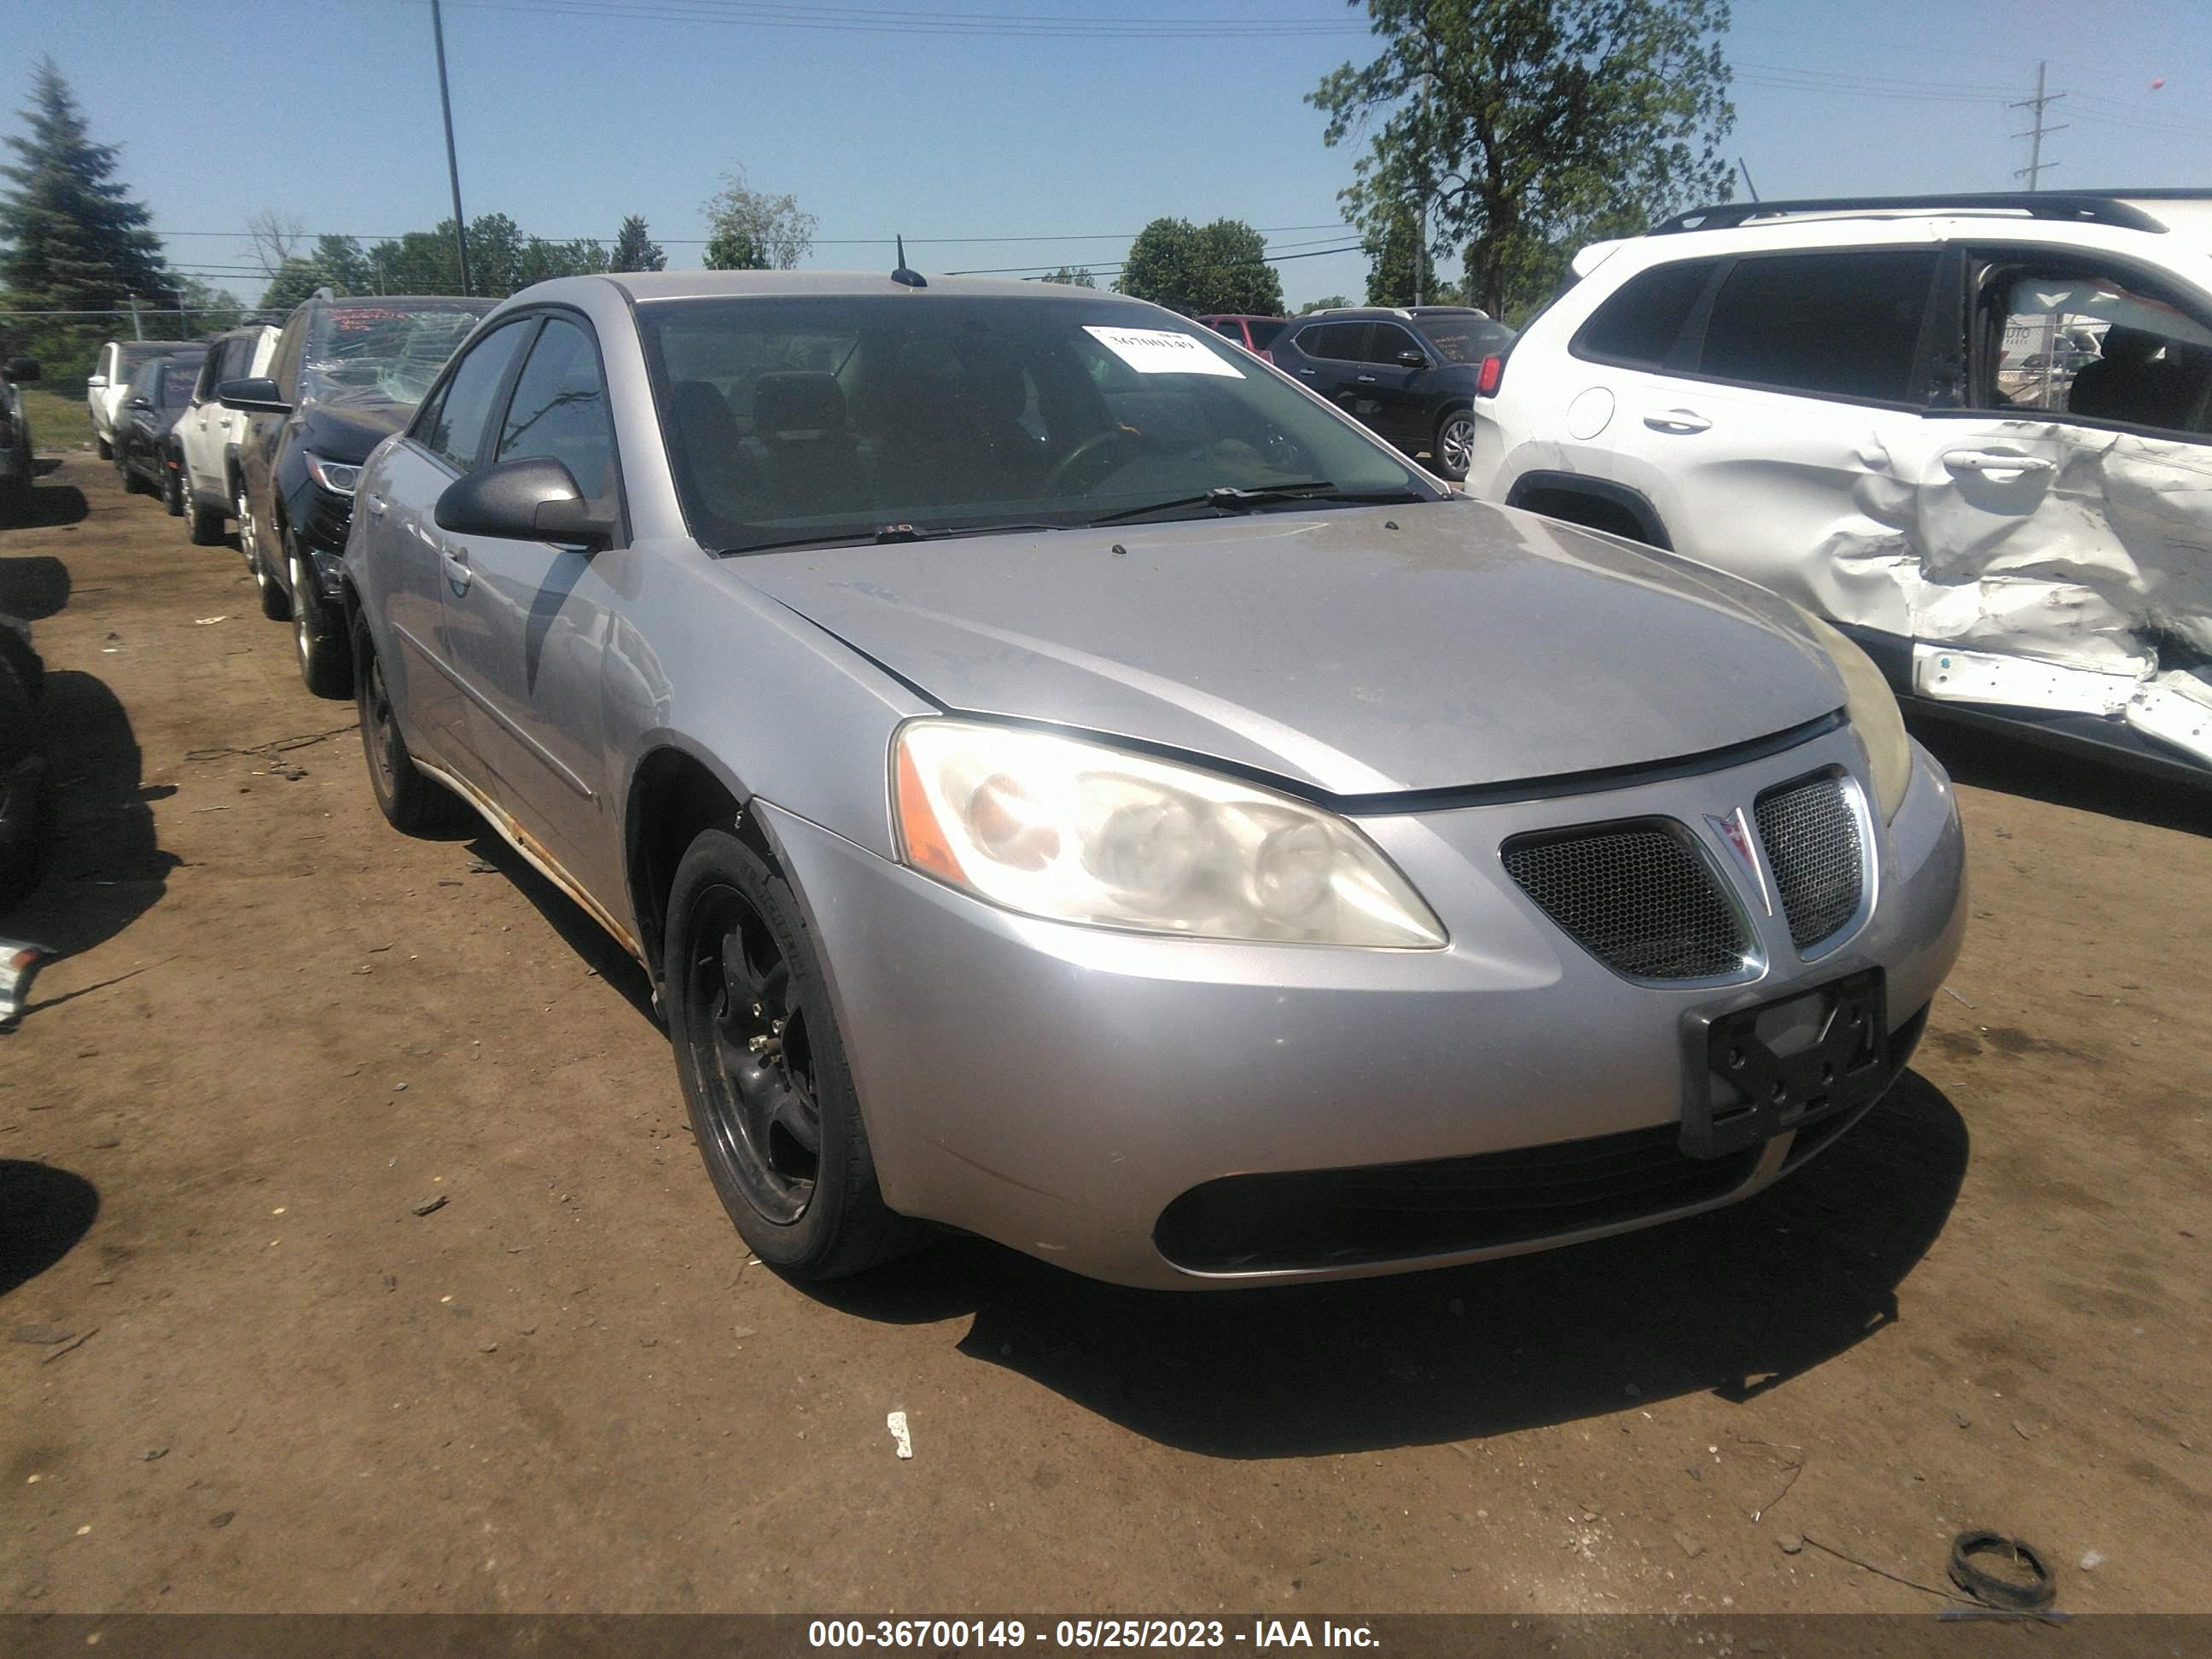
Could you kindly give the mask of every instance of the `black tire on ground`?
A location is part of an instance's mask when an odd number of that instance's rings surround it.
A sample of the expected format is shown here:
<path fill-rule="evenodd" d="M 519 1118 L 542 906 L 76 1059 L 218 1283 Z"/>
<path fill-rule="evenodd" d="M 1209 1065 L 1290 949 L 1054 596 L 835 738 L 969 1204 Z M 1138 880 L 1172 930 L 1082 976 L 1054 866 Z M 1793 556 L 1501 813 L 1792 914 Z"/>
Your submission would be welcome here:
<path fill-rule="evenodd" d="M 258 536 L 252 550 L 249 555 L 249 565 L 257 585 L 260 611 L 265 618 L 276 621 L 289 620 L 292 615 L 290 600 L 283 586 L 268 563 Z"/>
<path fill-rule="evenodd" d="M 113 463 L 125 494 L 140 494 L 146 488 L 121 453 L 118 453 L 113 458 Z"/>
<path fill-rule="evenodd" d="M 98 457 L 101 459 L 105 460 L 112 459 L 112 447 L 107 439 L 95 437 L 95 441 Z"/>
<path fill-rule="evenodd" d="M 763 1261 L 796 1279 L 826 1279 L 859 1273 L 914 1248 L 928 1236 L 926 1225 L 892 1212 L 883 1202 L 854 1088 L 823 975 L 796 898 L 785 878 L 731 832 L 708 829 L 695 839 L 677 867 L 669 902 L 663 992 L 678 1066 L 697 1143 L 718 1194 L 744 1240 Z"/>
<path fill-rule="evenodd" d="M 1439 419 L 1431 452 L 1433 471 L 1441 477 L 1455 483 L 1464 481 L 1472 461 L 1472 447 L 1474 437 L 1474 416 L 1467 408 L 1447 410 Z"/>
<path fill-rule="evenodd" d="M 170 516 L 184 517 L 185 495 L 184 475 L 181 461 L 174 457 L 165 459 L 161 497 L 163 504 Z"/>
<path fill-rule="evenodd" d="M 366 623 L 356 616 L 351 631 L 350 653 L 355 669 L 355 695 L 363 748 L 374 799 L 391 826 L 409 836 L 429 836 L 461 827 L 468 822 L 468 805 L 416 767 L 401 734 Z"/>
<path fill-rule="evenodd" d="M 295 651 L 306 687 L 315 696 L 337 700 L 351 696 L 353 688 L 350 651 L 342 617 L 335 617 L 318 590 L 308 558 L 301 552 L 289 530 L 284 533 L 288 578 L 293 592 L 292 611 Z"/>
<path fill-rule="evenodd" d="M 194 545 L 209 546 L 222 544 L 226 538 L 227 515 L 220 509 L 206 508 L 193 500 L 189 506 L 189 539 Z"/>

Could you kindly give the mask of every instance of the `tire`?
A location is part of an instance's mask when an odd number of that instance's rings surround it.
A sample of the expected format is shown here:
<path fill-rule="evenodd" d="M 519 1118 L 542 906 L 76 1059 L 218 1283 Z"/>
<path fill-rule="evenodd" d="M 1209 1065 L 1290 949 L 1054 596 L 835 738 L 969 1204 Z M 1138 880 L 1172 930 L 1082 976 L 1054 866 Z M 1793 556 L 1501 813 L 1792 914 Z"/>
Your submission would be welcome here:
<path fill-rule="evenodd" d="M 240 540 L 250 572 L 257 586 L 260 612 L 265 618 L 275 621 L 288 621 L 292 614 L 289 597 L 264 555 L 262 531 L 251 514 L 249 500 L 241 484 L 238 501 L 240 515 Z"/>
<path fill-rule="evenodd" d="M 1475 428 L 1474 418 L 1471 410 L 1459 409 L 1448 410 L 1439 420 L 1431 450 L 1432 470 L 1440 477 L 1455 483 L 1464 481 L 1472 463 Z"/>
<path fill-rule="evenodd" d="M 350 697 L 353 688 L 349 647 L 340 621 L 332 617 L 317 587 L 307 559 L 300 551 L 289 531 L 284 536 L 288 577 L 293 594 L 291 607 L 295 650 L 306 688 L 318 696 L 336 700 Z"/>
<path fill-rule="evenodd" d="M 113 457 L 113 464 L 124 492 L 128 495 L 141 493 L 144 487 L 128 463 L 127 458 L 118 451 Z"/>
<path fill-rule="evenodd" d="M 189 538 L 193 545 L 211 546 L 222 544 L 225 541 L 227 516 L 222 510 L 207 508 L 193 500 L 189 506 Z"/>
<path fill-rule="evenodd" d="M 95 436 L 95 445 L 99 459 L 105 460 L 112 459 L 113 452 L 112 444 L 107 439 Z"/>
<path fill-rule="evenodd" d="M 249 494 L 241 478 L 234 487 L 232 514 L 238 525 L 238 545 L 250 574 L 257 572 L 255 533 Z"/>
<path fill-rule="evenodd" d="M 743 1240 L 763 1261 L 796 1280 L 822 1280 L 857 1273 L 915 1247 L 927 1234 L 922 1224 L 892 1212 L 883 1202 L 852 1079 L 818 961 L 794 896 L 785 878 L 731 832 L 708 829 L 695 839 L 677 867 L 669 902 L 663 989 L 678 1067 L 696 1138 L 712 1182 Z"/>
<path fill-rule="evenodd" d="M 181 461 L 177 459 L 173 464 L 165 463 L 164 480 L 161 493 L 163 506 L 170 516 L 181 517 L 185 515 L 185 485 Z"/>
<path fill-rule="evenodd" d="M 400 732 L 366 622 L 355 618 L 350 640 L 355 696 L 363 748 L 374 799 L 387 823 L 404 834 L 420 837 L 464 827 L 470 815 L 467 805 L 416 767 Z"/>

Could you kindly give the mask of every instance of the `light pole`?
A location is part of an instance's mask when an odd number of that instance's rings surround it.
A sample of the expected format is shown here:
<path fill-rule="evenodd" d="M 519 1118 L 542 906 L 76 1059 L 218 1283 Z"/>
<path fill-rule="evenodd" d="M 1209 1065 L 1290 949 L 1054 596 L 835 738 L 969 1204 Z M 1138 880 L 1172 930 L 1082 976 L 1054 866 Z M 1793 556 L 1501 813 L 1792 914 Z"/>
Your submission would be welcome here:
<path fill-rule="evenodd" d="M 465 222 L 463 215 L 448 85 L 440 0 L 431 0 L 440 90 L 454 218 L 461 293 L 465 297 L 471 292 L 465 237 Z"/>

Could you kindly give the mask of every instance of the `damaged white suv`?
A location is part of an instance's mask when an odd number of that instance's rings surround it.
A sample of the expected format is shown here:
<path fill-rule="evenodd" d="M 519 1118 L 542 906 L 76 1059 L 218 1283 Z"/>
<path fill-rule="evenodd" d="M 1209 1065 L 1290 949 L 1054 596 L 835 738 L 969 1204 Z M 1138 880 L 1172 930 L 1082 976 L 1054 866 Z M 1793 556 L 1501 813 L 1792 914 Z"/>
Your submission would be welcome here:
<path fill-rule="evenodd" d="M 2076 741 L 2160 772 L 2212 774 L 2212 191 L 2140 191 L 1736 204 L 1684 215 L 1637 239 L 1591 245 L 1572 262 L 1578 280 L 1526 325 L 1478 410 L 1468 492 L 1654 544 L 1755 580 L 1835 621 L 1868 648 L 1903 695 Z"/>

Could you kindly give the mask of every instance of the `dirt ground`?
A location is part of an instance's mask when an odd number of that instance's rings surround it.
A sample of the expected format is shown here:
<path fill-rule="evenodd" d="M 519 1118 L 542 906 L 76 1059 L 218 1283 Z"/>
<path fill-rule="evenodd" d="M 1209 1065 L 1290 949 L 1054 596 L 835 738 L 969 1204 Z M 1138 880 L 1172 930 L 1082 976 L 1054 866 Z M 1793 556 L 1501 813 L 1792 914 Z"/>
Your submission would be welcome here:
<path fill-rule="evenodd" d="M 309 696 L 233 550 L 189 547 L 181 525 L 80 452 L 40 483 L 37 526 L 0 532 L 0 609 L 31 617 L 46 660 L 59 824 L 46 881 L 0 928 L 58 951 L 1 1049 L 0 1610 L 1549 1611 L 1931 1610 L 1954 1532 L 1984 1524 L 2041 1545 L 2071 1611 L 2212 1609 L 2212 1218 L 2206 1112 L 2212 1025 L 2212 805 L 1979 738 L 1948 741 L 1972 846 L 1974 921 L 1913 1073 L 1879 1111 L 1799 1176 L 1732 1211 L 1614 1242 L 1464 1270 L 1295 1291 L 1172 1297 L 1097 1286 L 982 1243 L 951 1243 L 864 1282 L 808 1294 L 749 1262 L 698 1167 L 641 973 L 495 838 L 406 841 L 376 815 L 348 706 Z M 908 1413 L 915 1456 L 895 1459 L 885 1414 Z"/>

